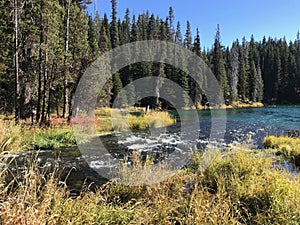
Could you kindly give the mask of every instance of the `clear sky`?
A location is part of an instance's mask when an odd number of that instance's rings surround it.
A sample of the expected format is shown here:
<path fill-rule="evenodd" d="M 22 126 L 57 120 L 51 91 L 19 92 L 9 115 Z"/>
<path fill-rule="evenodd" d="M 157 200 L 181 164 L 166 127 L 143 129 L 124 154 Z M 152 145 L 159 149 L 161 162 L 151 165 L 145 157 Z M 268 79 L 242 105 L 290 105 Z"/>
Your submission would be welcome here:
<path fill-rule="evenodd" d="M 153 13 L 161 18 L 166 18 L 170 6 L 172 6 L 175 14 L 175 21 L 180 21 L 183 35 L 185 33 L 186 21 L 189 20 L 191 24 L 193 36 L 195 36 L 197 27 L 199 28 L 202 48 L 207 47 L 211 48 L 213 44 L 217 24 L 220 24 L 221 38 L 222 45 L 231 46 L 232 42 L 238 38 L 240 41 L 244 35 L 248 41 L 253 33 L 255 40 L 260 41 L 265 36 L 279 39 L 285 36 L 287 41 L 294 41 L 300 28 L 300 0 L 117 0 L 117 5 L 118 17 L 123 19 L 126 8 L 129 8 L 131 15 L 146 12 L 147 9 L 150 14 Z M 111 5 L 110 0 L 95 0 L 101 18 L 106 12 L 110 19 L 111 11 Z M 89 11 L 93 12 L 94 5 L 89 5 Z"/>

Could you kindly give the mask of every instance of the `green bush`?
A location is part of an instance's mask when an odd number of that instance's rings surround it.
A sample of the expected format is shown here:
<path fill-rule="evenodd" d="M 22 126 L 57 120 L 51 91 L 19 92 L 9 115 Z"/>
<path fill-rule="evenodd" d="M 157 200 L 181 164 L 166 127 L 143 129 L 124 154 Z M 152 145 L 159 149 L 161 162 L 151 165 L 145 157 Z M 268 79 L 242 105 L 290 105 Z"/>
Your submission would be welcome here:
<path fill-rule="evenodd" d="M 68 147 L 76 144 L 75 136 L 74 135 L 72 131 L 68 130 L 60 129 L 56 129 L 58 130 L 51 130 L 43 132 L 38 133 L 35 140 L 34 144 L 34 148 L 37 149 L 53 149 L 63 147 Z"/>

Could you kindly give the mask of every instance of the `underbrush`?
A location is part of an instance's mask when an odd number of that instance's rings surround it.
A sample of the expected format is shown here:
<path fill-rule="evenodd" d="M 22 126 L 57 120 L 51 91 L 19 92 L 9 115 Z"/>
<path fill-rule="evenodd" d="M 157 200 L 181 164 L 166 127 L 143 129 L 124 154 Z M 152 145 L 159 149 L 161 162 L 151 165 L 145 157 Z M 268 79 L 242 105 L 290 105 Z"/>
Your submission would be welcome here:
<path fill-rule="evenodd" d="M 300 210 L 298 206 L 300 202 L 300 180 L 298 175 L 293 175 L 283 170 L 273 168 L 271 159 L 266 157 L 263 152 L 244 150 L 227 152 L 223 155 L 219 154 L 211 164 L 203 171 L 201 161 L 201 154 L 195 151 L 192 167 L 184 169 L 170 178 L 159 183 L 148 186 L 129 186 L 113 181 L 107 183 L 95 192 L 82 192 L 77 198 L 71 198 L 67 188 L 53 175 L 46 176 L 31 166 L 24 174 L 25 179 L 19 180 L 17 189 L 13 192 L 8 192 L 8 185 L 4 181 L 8 171 L 0 173 L 0 201 L 2 224 L 9 224 L 271 224 L 300 224 Z"/>

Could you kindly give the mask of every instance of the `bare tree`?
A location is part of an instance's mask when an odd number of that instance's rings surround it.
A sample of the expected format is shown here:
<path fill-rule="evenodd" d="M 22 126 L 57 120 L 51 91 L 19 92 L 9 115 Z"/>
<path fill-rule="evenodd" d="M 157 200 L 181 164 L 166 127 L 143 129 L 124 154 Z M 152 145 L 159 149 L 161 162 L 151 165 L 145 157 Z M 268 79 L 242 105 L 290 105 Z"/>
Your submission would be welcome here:
<path fill-rule="evenodd" d="M 238 84 L 239 66 L 239 52 L 238 43 L 236 42 L 234 42 L 231 50 L 230 57 L 230 65 L 229 80 L 231 91 L 232 101 L 237 100 L 238 96 L 238 87 L 237 89 Z"/>
<path fill-rule="evenodd" d="M 19 58 L 19 50 L 20 52 L 19 43 L 19 19 L 20 17 L 19 12 L 20 4 L 19 0 L 14 0 L 13 4 L 13 9 L 14 29 L 14 61 L 15 81 L 15 93 L 14 102 L 15 114 L 15 118 L 16 122 L 18 122 L 21 116 L 20 103 L 20 89 L 21 91 L 20 84 L 20 77 Z"/>
<path fill-rule="evenodd" d="M 66 28 L 65 45 L 65 49 L 64 68 L 64 79 L 63 96 L 64 100 L 63 103 L 63 117 L 66 118 L 67 116 L 67 112 L 69 112 L 69 97 L 68 78 L 68 67 L 67 69 L 68 62 L 67 57 L 68 59 L 69 46 L 69 42 L 70 24 L 70 14 L 71 0 L 68 0 L 67 12 L 66 17 Z"/>

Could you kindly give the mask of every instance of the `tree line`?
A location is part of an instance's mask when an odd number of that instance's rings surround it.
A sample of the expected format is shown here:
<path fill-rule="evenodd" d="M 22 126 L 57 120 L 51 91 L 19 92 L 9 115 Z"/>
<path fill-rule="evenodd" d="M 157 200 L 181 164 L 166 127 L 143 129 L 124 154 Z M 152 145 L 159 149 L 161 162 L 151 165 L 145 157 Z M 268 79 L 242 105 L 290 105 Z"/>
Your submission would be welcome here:
<path fill-rule="evenodd" d="M 39 123 L 45 123 L 50 120 L 50 114 L 55 113 L 61 117 L 67 117 L 71 115 L 72 99 L 78 83 L 86 68 L 103 53 L 108 51 L 120 45 L 141 40 L 159 40 L 173 42 L 195 53 L 209 66 L 219 82 L 227 104 L 235 101 L 252 102 L 262 102 L 266 104 L 295 104 L 300 103 L 300 38 L 299 31 L 295 41 L 287 43 L 285 39 L 264 38 L 260 41 L 254 40 L 253 35 L 248 42 L 245 38 L 233 41 L 232 46 L 226 47 L 222 45 L 219 24 L 217 28 L 213 46 L 209 49 L 202 49 L 199 30 L 197 29 L 193 37 L 190 22 L 186 22 L 186 30 L 182 32 L 180 21 L 176 23 L 173 8 L 169 7 L 169 15 L 165 18 L 160 18 L 148 12 L 137 15 L 131 15 L 128 8 L 123 19 L 118 18 L 116 0 L 111 0 L 112 6 L 112 12 L 110 16 L 104 14 L 102 18 L 97 11 L 93 18 L 87 10 L 87 5 L 93 3 L 88 0 L 0 0 L 0 112 L 5 113 L 15 113 L 16 120 L 27 118 L 34 112 L 34 120 Z M 170 79 L 182 87 L 189 95 L 196 105 L 205 104 L 207 100 L 204 92 L 187 73 L 169 65 L 161 63 L 140 62 L 123 68 L 119 72 L 114 74 L 103 90 L 99 90 L 98 106 L 110 106 L 122 88 L 137 79 L 147 76 L 156 76 Z M 139 105 L 167 108 L 172 108 L 170 104 L 162 99 L 154 98 L 140 100 Z M 130 105 L 136 102 L 131 96 L 126 96 L 126 102 Z M 182 67 L 190 67 L 183 59 L 178 58 Z"/>

